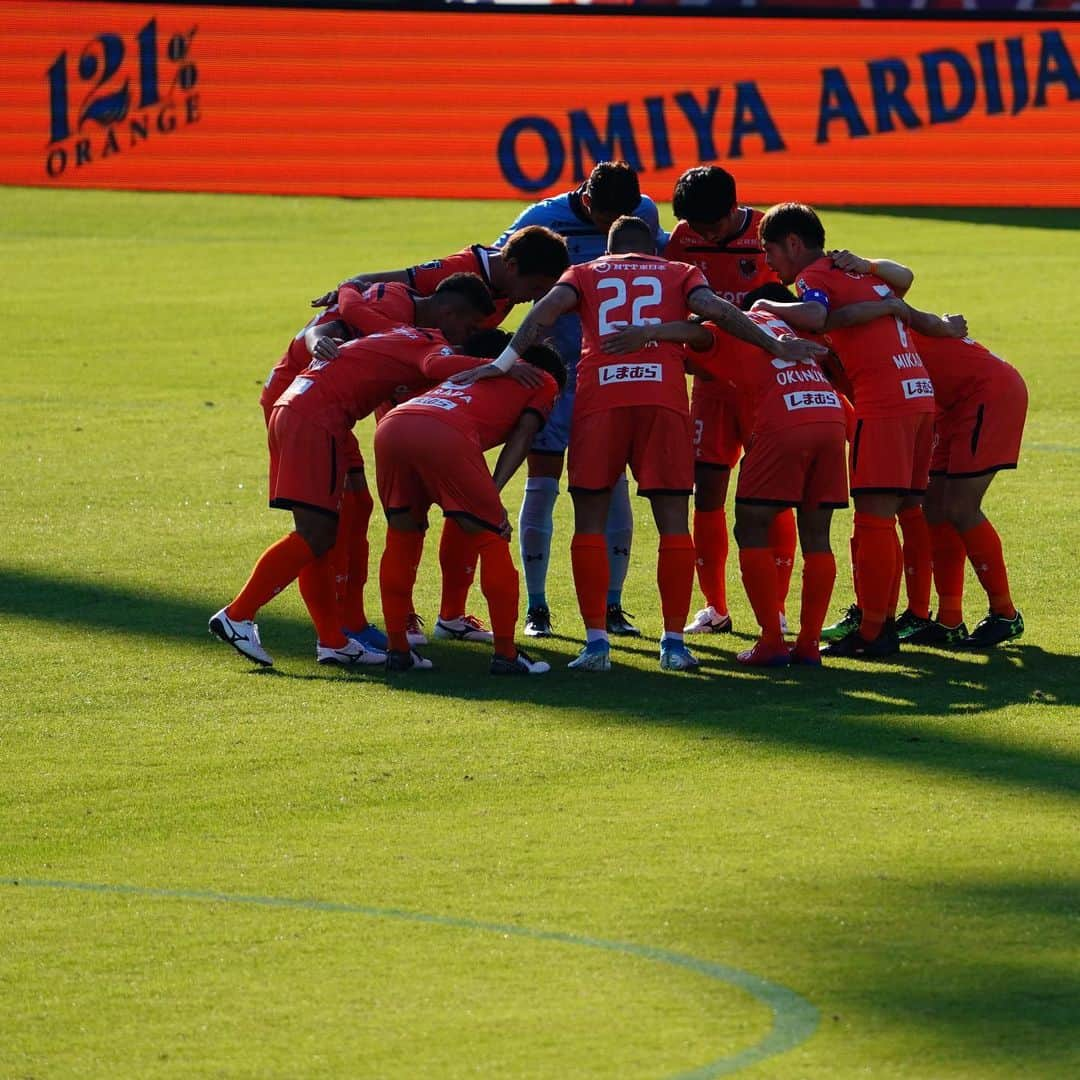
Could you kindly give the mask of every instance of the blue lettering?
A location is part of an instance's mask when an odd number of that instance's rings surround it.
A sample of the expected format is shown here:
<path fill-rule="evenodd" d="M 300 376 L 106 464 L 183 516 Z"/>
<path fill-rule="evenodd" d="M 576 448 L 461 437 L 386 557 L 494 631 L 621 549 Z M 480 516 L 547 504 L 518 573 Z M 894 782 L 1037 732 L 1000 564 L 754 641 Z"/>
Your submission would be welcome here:
<path fill-rule="evenodd" d="M 697 157 L 699 162 L 715 161 L 718 157 L 713 134 L 714 121 L 720 98 L 720 90 L 714 87 L 708 89 L 705 107 L 700 106 L 691 92 L 685 91 L 675 94 L 675 101 L 686 117 L 696 137 L 698 146 Z"/>
<path fill-rule="evenodd" d="M 642 172 L 643 168 L 629 115 L 628 103 L 616 103 L 609 106 L 605 135 L 602 139 L 586 110 L 574 110 L 569 113 L 571 143 L 574 177 L 576 181 L 584 180 L 595 163 L 623 158 L 635 171 Z M 584 148 L 589 158 L 589 168 L 585 167 Z M 621 148 L 619 152 L 615 151 L 617 145 Z"/>
<path fill-rule="evenodd" d="M 861 137 L 870 135 L 869 129 L 861 115 L 841 68 L 827 68 L 822 70 L 822 82 L 816 143 L 825 143 L 829 141 L 829 125 L 835 120 L 843 120 L 847 124 L 849 137 Z"/>
<path fill-rule="evenodd" d="M 1045 30 L 1040 35 L 1042 40 L 1038 72 L 1036 79 L 1036 90 L 1033 105 L 1038 106 L 1046 106 L 1046 88 L 1050 83 L 1059 82 L 1065 86 L 1069 101 L 1080 97 L 1080 77 L 1059 30 Z"/>
<path fill-rule="evenodd" d="M 986 97 L 986 110 L 988 116 L 1002 113 L 1004 109 L 996 52 L 995 43 L 991 41 L 978 43 L 977 50 L 979 55 L 982 72 L 982 79 Z"/>
<path fill-rule="evenodd" d="M 1029 101 L 1029 85 L 1023 50 L 1023 38 L 1008 38 L 1005 43 L 1013 87 L 1013 102 L 1011 110 L 1011 115 L 1016 115 L 1026 107 Z"/>
<path fill-rule="evenodd" d="M 933 124 L 957 121 L 967 114 L 974 105 L 976 93 L 976 82 L 974 69 L 966 57 L 956 50 L 946 48 L 925 53 L 921 55 L 929 109 L 929 122 Z M 941 74 L 943 65 L 952 67 L 959 85 L 959 99 L 955 104 L 946 106 Z"/>
<path fill-rule="evenodd" d="M 906 128 L 915 128 L 921 126 L 921 122 L 905 95 L 910 84 L 910 74 L 906 64 L 899 58 L 868 62 L 878 133 L 894 131 L 893 113 Z"/>
<path fill-rule="evenodd" d="M 535 192 L 551 186 L 560 178 L 565 162 L 565 147 L 557 129 L 551 121 L 543 117 L 528 116 L 515 119 L 506 126 L 500 136 L 497 149 L 498 162 L 503 175 L 509 184 L 526 192 Z M 537 135 L 543 143 L 548 165 L 540 176 L 531 177 L 526 175 L 520 166 L 517 155 L 517 143 L 520 136 L 527 132 Z"/>
<path fill-rule="evenodd" d="M 663 169 L 671 167 L 673 163 L 668 134 L 663 98 L 645 98 L 645 104 L 648 115 L 651 140 L 653 145 L 654 168 Z"/>
<path fill-rule="evenodd" d="M 736 82 L 736 97 L 729 152 L 729 157 L 733 158 L 742 157 L 742 140 L 746 135 L 757 134 L 762 138 L 765 152 L 771 152 L 785 149 L 784 143 L 755 82 L 751 81 Z"/>

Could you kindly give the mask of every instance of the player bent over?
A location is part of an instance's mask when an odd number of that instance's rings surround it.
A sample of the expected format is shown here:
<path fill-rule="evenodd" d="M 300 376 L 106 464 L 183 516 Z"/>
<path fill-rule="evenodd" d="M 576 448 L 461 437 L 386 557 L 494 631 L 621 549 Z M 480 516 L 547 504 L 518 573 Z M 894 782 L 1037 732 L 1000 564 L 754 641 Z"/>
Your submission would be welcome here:
<path fill-rule="evenodd" d="M 571 668 L 603 672 L 610 669 L 610 648 L 606 621 L 607 547 L 603 530 L 613 487 L 629 465 L 639 485 L 639 493 L 649 498 L 660 537 L 657 572 L 665 630 L 660 645 L 660 666 L 668 670 L 686 670 L 698 664 L 682 639 L 693 588 L 694 549 L 689 532 L 689 498 L 693 484 L 693 458 L 682 346 L 651 340 L 638 351 L 616 360 L 603 352 L 603 340 L 631 325 L 649 326 L 685 318 L 691 312 L 714 319 L 720 329 L 761 346 L 771 354 L 798 360 L 826 350 L 821 346 L 795 339 L 779 341 L 710 290 L 700 269 L 656 256 L 652 229 L 640 218 L 622 217 L 614 223 L 609 234 L 607 256 L 572 267 L 526 317 L 508 349 L 493 365 L 496 369 L 513 364 L 520 351 L 559 317 L 573 310 L 580 312 L 583 344 L 570 432 L 569 477 L 575 512 L 575 534 L 571 549 L 573 575 L 586 631 L 586 645 Z"/>
<path fill-rule="evenodd" d="M 397 392 L 415 392 L 438 383 L 451 374 L 476 367 L 476 359 L 456 353 L 449 342 L 461 343 L 493 308 L 489 292 L 478 277 L 463 274 L 444 284 L 430 313 L 436 328 L 401 327 L 346 344 L 334 361 L 313 360 L 278 399 L 272 411 L 268 432 L 270 459 L 269 506 L 292 511 L 296 529 L 266 550 L 257 562 L 248 581 L 236 598 L 210 619 L 209 630 L 252 661 L 269 667 L 273 662 L 261 643 L 254 619 L 259 609 L 296 579 L 318 635 L 316 659 L 325 664 L 382 663 L 385 654 L 344 635 L 335 594 L 333 566 L 329 556 L 336 539 L 346 463 L 355 446 L 354 425 Z"/>
<path fill-rule="evenodd" d="M 514 637 L 519 601 L 519 580 L 509 550 L 510 528 L 499 494 L 526 457 L 532 440 L 543 425 L 565 381 L 565 367 L 553 348 L 538 345 L 526 350 L 522 360 L 543 372 L 536 386 L 524 386 L 506 379 L 443 384 L 393 409 L 376 428 L 375 443 L 377 486 L 389 529 L 380 572 L 380 584 L 390 647 L 386 661 L 387 671 L 428 670 L 433 664 L 409 646 L 407 624 L 429 507 L 434 504 L 477 542 L 481 587 L 487 601 L 494 638 L 493 675 L 543 674 L 550 666 L 515 648 Z M 483 451 L 504 443 L 492 474 L 488 471 Z"/>

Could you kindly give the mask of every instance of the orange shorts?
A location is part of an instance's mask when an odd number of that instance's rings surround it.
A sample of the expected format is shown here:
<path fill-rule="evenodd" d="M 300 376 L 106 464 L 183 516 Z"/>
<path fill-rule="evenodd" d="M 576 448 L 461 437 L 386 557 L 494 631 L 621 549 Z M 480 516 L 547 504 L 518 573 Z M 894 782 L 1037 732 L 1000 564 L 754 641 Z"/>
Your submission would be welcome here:
<path fill-rule="evenodd" d="M 695 381 L 691 402 L 695 463 L 700 466 L 730 470 L 738 461 L 743 446 L 738 423 L 735 390 L 729 383 Z"/>
<path fill-rule="evenodd" d="M 930 474 L 956 478 L 969 478 L 1016 467 L 1026 418 L 1028 399 L 1027 388 L 1022 378 L 1016 373 L 996 378 L 953 409 L 938 414 L 936 424 Z"/>
<path fill-rule="evenodd" d="M 897 416 L 857 419 L 850 446 L 850 486 L 852 496 L 870 494 L 920 495 L 926 492 L 933 441 L 933 413 L 905 413 Z"/>
<path fill-rule="evenodd" d="M 447 517 L 465 517 L 495 532 L 501 531 L 506 514 L 483 454 L 477 443 L 456 428 L 436 418 L 410 413 L 400 413 L 395 410 L 390 412 L 376 427 L 374 442 L 377 488 L 385 513 L 406 512 L 423 527 L 427 527 L 427 511 L 432 504 L 438 505 Z"/>
<path fill-rule="evenodd" d="M 691 494 L 694 481 L 694 460 L 690 416 L 686 413 L 657 406 L 624 406 L 573 418 L 571 426 L 568 459 L 568 478 L 570 491 L 598 492 L 611 489 L 628 465 L 637 481 L 639 494 Z"/>
<path fill-rule="evenodd" d="M 812 509 L 847 507 L 848 499 L 845 453 L 846 443 L 844 423 L 825 421 L 794 425 L 753 437 L 740 464 L 735 501 L 740 503 Z"/>
<path fill-rule="evenodd" d="M 342 449 L 343 439 L 303 418 L 285 406 L 277 406 L 272 411 L 268 431 L 268 442 L 270 458 L 269 487 L 269 505 L 274 508 L 287 509 L 305 508 L 337 516 L 345 473 Z"/>

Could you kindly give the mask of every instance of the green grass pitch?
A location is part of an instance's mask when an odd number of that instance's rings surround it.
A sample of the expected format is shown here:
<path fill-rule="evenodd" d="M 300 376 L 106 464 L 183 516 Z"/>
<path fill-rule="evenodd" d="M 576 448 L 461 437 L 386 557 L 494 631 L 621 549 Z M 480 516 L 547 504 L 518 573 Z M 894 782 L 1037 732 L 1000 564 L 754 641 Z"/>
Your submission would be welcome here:
<path fill-rule="evenodd" d="M 307 300 L 351 272 L 399 266 L 494 238 L 518 210 L 516 204 L 276 199 L 0 189 L 3 350 L 0 419 L 0 1078 L 130 1077 L 637 1078 L 775 1077 L 1059 1078 L 1080 1073 L 1077 688 L 1078 328 L 1070 287 L 1080 278 L 1076 212 L 826 211 L 830 243 L 912 264 L 920 306 L 967 313 L 974 334 L 1018 365 L 1030 383 L 1031 409 L 1021 469 L 995 481 L 986 508 L 1002 534 L 1027 636 L 988 657 L 909 648 L 895 664 L 772 672 L 736 671 L 753 619 L 733 579 L 736 637 L 701 644 L 702 674 L 679 677 L 656 668 L 655 533 L 641 504 L 626 600 L 647 638 L 617 650 L 611 677 L 572 677 L 579 627 L 569 571 L 570 501 L 560 499 L 550 593 L 561 637 L 536 650 L 555 670 L 526 684 L 489 679 L 484 646 L 434 645 L 439 673 L 397 680 L 319 670 L 296 590 L 281 595 L 259 618 L 278 669 L 260 674 L 206 634 L 206 623 L 288 521 L 265 507 L 265 443 L 257 399 L 261 380 L 308 313 Z M 417 595 L 430 622 L 438 596 L 432 535 Z M 841 566 L 834 611 L 848 602 L 847 514 L 833 528 Z M 969 573 L 967 622 L 981 616 L 981 594 Z M 373 576 L 382 544 L 373 518 Z M 515 512 L 522 478 L 506 495 Z"/>

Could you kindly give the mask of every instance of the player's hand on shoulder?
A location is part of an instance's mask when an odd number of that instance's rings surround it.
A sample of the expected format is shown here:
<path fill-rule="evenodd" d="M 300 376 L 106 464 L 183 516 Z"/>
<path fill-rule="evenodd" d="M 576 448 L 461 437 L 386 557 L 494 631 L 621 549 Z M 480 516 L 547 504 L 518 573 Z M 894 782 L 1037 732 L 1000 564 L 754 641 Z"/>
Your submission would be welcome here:
<path fill-rule="evenodd" d="M 870 273 L 870 261 L 855 254 L 845 249 L 840 249 L 828 252 L 829 257 L 836 268 L 846 272 L 865 274 Z"/>
<path fill-rule="evenodd" d="M 326 308 L 336 303 L 338 296 L 338 289 L 333 289 L 311 300 L 310 305 L 314 307 Z"/>
<path fill-rule="evenodd" d="M 780 359 L 796 362 L 804 362 L 813 360 L 826 354 L 829 350 L 825 345 L 792 335 L 785 335 L 777 340 L 778 350 L 776 354 Z"/>
<path fill-rule="evenodd" d="M 947 314 L 943 316 L 943 321 L 949 328 L 951 332 L 951 336 L 958 338 L 964 338 L 968 337 L 968 325 L 965 317 L 961 314 Z"/>
<path fill-rule="evenodd" d="M 313 358 L 324 361 L 329 361 L 337 358 L 340 354 L 340 345 L 344 344 L 344 339 L 336 339 L 329 337 L 321 337 L 316 343 L 311 354 Z"/>
<path fill-rule="evenodd" d="M 502 376 L 501 370 L 493 364 L 487 363 L 457 373 L 449 377 L 446 381 L 451 384 L 461 386 L 470 385 L 478 381 Z"/>
<path fill-rule="evenodd" d="M 629 326 L 604 338 L 601 344 L 602 349 L 605 353 L 619 355 L 639 351 L 652 343 L 649 327 L 645 326 Z"/>
<path fill-rule="evenodd" d="M 534 389 L 543 385 L 545 373 L 541 369 L 522 361 L 518 361 L 506 372 L 509 377 L 524 387 Z"/>
<path fill-rule="evenodd" d="M 906 324 L 910 324 L 912 317 L 912 309 L 902 298 L 894 296 L 889 296 L 886 301 L 892 314 Z"/>

